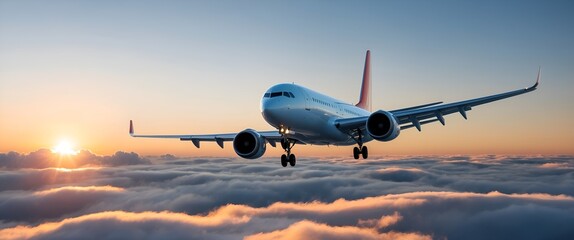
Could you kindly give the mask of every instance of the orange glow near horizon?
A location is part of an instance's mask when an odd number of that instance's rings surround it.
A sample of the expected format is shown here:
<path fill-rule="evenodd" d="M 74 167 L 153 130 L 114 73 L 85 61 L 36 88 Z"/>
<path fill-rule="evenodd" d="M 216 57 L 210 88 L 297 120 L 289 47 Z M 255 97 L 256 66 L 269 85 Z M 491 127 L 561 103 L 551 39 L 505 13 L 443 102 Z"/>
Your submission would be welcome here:
<path fill-rule="evenodd" d="M 478 154 L 516 154 L 520 155 L 555 154 L 574 154 L 574 150 L 569 146 L 572 141 L 572 135 L 562 134 L 553 137 L 521 132 L 521 124 L 508 125 L 504 123 L 498 124 L 501 130 L 496 132 L 488 131 L 482 129 L 496 129 L 497 123 L 485 122 L 477 116 L 467 121 L 455 119 L 459 116 L 454 116 L 447 120 L 447 126 L 431 125 L 425 125 L 422 132 L 412 131 L 403 131 L 398 138 L 390 142 L 382 142 L 372 141 L 366 144 L 372 156 L 383 155 L 395 155 Z M 46 135 L 39 134 L 37 138 L 29 139 L 19 136 L 12 131 L 5 132 L 0 141 L 0 152 L 15 151 L 21 153 L 27 153 L 46 148 L 64 157 L 73 156 L 83 149 L 99 155 L 109 155 L 118 151 L 135 152 L 143 156 L 154 155 L 173 154 L 177 156 L 194 157 L 237 157 L 230 142 L 224 142 L 224 149 L 211 142 L 202 142 L 199 150 L 189 142 L 183 142 L 176 139 L 153 139 L 131 138 L 127 133 L 126 124 L 112 128 L 107 131 L 101 131 L 91 130 L 90 124 L 84 124 L 86 129 L 80 130 L 74 136 L 74 142 L 81 142 L 83 147 L 80 148 L 69 140 L 60 142 L 48 148 L 55 141 L 49 136 L 62 134 L 51 134 L 38 125 L 36 131 Z M 292 151 L 299 157 L 328 156 L 351 156 L 353 146 L 330 146 L 296 145 Z M 187 132 L 181 129 L 189 129 L 188 124 L 180 123 L 163 128 L 160 123 L 156 123 L 154 127 L 138 127 L 144 132 L 176 133 Z M 201 130 L 192 130 L 193 133 L 227 132 L 240 131 L 246 127 L 235 127 L 207 126 Z M 284 151 L 279 147 L 274 148 L 268 145 L 264 157 L 279 157 Z M 263 123 L 255 129 L 270 130 Z M 13 139 L 7 143 L 5 139 Z"/>
<path fill-rule="evenodd" d="M 199 150 L 189 142 L 182 142 L 175 139 L 155 139 L 133 138 L 128 135 L 129 120 L 133 118 L 137 133 L 192 134 L 238 132 L 248 128 L 260 130 L 273 130 L 262 118 L 258 106 L 260 96 L 256 93 L 245 93 L 215 100 L 206 105 L 172 105 L 175 100 L 154 102 L 151 106 L 141 99 L 131 101 L 127 104 L 107 103 L 96 96 L 73 96 L 77 101 L 55 97 L 48 100 L 32 94 L 25 103 L 1 104 L 0 113 L 0 120 L 0 152 L 15 151 L 21 153 L 28 153 L 44 148 L 66 155 L 72 155 L 82 148 L 100 155 L 109 155 L 118 151 L 135 152 L 143 156 L 152 155 L 173 154 L 179 156 L 204 157 L 237 157 L 230 142 L 225 142 L 223 150 L 212 142 L 202 142 Z M 422 133 L 412 129 L 401 132 L 398 138 L 390 142 L 373 141 L 366 144 L 371 156 L 382 155 L 484 154 L 514 154 L 525 155 L 548 154 L 573 154 L 574 130 L 566 121 L 574 116 L 571 112 L 562 113 L 564 117 L 547 119 L 544 114 L 533 114 L 534 108 L 542 108 L 546 106 L 531 102 L 547 95 L 539 96 L 544 90 L 542 91 L 474 109 L 469 112 L 469 120 L 455 114 L 446 117 L 446 126 L 435 124 L 422 125 Z M 352 156 L 352 146 L 324 146 L 296 145 L 292 152 L 300 158 L 318 156 Z M 374 104 L 373 109 L 393 109 L 418 104 L 424 100 L 413 102 L 407 99 L 403 101 L 388 98 L 396 103 Z M 283 153 L 283 149 L 267 146 L 265 157 L 278 157 Z M 237 104 L 244 107 L 240 108 L 227 105 L 228 99 L 241 99 L 246 96 L 248 100 L 238 100 Z M 468 90 L 465 95 L 472 97 L 498 91 L 493 90 L 477 93 Z M 63 136 L 68 137 L 68 143 L 54 143 Z M 210 85 L 196 88 L 205 91 L 217 88 Z M 90 114 L 77 114 L 85 109 L 90 109 Z M 386 102 L 374 96 L 374 102 Z M 190 101 L 201 98 L 192 94 Z M 40 109 L 34 112 L 26 109 Z M 330 94 L 326 89 L 322 92 Z M 317 90 L 323 89 L 318 85 Z"/>
<path fill-rule="evenodd" d="M 524 123 L 509 124 L 504 122 L 495 122 L 482 115 L 490 114 L 478 111 L 467 121 L 456 119 L 460 116 L 447 117 L 447 126 L 429 124 L 424 126 L 422 132 L 403 130 L 398 138 L 390 142 L 381 142 L 373 141 L 366 144 L 372 156 L 382 155 L 477 154 L 514 154 L 525 155 L 548 154 L 574 154 L 574 150 L 570 145 L 574 139 L 572 134 L 565 134 L 569 129 L 551 135 L 541 133 L 542 129 L 532 129 L 529 133 L 521 130 L 527 128 Z M 173 154 L 177 156 L 204 157 L 236 157 L 231 142 L 224 142 L 224 149 L 211 142 L 202 142 L 199 150 L 189 142 L 182 142 L 175 139 L 153 139 L 131 138 L 127 132 L 128 121 L 118 123 L 102 122 L 101 124 L 112 124 L 106 131 L 95 130 L 92 126 L 100 125 L 96 120 L 77 125 L 74 129 L 63 129 L 63 133 L 73 137 L 74 141 L 66 140 L 53 144 L 62 133 L 53 132 L 52 127 L 39 124 L 17 132 L 11 129 L 2 132 L 0 143 L 0 152 L 15 151 L 21 153 L 29 153 L 43 148 L 59 154 L 63 157 L 76 155 L 81 148 L 100 155 L 109 155 L 118 151 L 135 152 L 141 155 L 154 155 Z M 268 131 L 270 127 L 258 120 L 255 115 L 252 126 L 248 121 L 241 126 L 229 126 L 204 123 L 200 126 L 187 122 L 178 122 L 174 124 L 165 125 L 155 117 L 137 126 L 139 132 L 146 133 L 192 133 L 237 132 L 249 127 Z M 330 146 L 296 145 L 292 151 L 299 157 L 326 156 L 352 156 L 352 146 Z M 264 157 L 278 157 L 284 152 L 280 147 L 274 148 L 268 145 Z M 231 119 L 222 119 L 222 122 L 235 122 Z M 202 119 L 210 119 L 209 115 L 202 115 Z M 82 147 L 77 146 L 80 141 Z"/>

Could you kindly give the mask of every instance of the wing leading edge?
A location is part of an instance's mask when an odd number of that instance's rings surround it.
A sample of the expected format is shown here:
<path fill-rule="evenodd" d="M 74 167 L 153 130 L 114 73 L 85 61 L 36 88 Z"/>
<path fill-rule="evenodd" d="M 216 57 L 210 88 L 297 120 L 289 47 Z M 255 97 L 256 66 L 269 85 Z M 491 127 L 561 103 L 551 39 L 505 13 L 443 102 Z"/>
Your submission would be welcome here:
<path fill-rule="evenodd" d="M 181 141 L 191 141 L 195 147 L 200 148 L 200 142 L 204 141 L 209 142 L 216 142 L 222 149 L 224 146 L 224 142 L 228 141 L 232 141 L 238 133 L 209 134 L 203 134 L 197 135 L 189 134 L 159 135 L 149 135 L 135 134 L 132 120 L 130 120 L 130 127 L 129 132 L 130 136 L 134 137 L 143 138 L 173 138 L 178 139 Z M 278 133 L 278 131 L 257 131 L 260 135 L 264 137 L 266 141 L 270 143 L 274 147 L 276 146 L 275 142 L 281 140 L 282 138 L 281 134 Z"/>
<path fill-rule="evenodd" d="M 432 103 L 419 106 L 390 111 L 395 117 L 399 125 L 401 125 L 401 130 L 415 127 L 421 132 L 421 125 L 438 121 L 445 126 L 445 121 L 444 116 L 454 113 L 459 113 L 467 120 L 467 116 L 466 112 L 471 110 L 473 107 L 526 93 L 536 90 L 539 84 L 540 78 L 540 67 L 535 84 L 529 87 L 503 93 L 462 101 L 452 103 L 442 104 L 442 102 Z M 358 129 L 364 130 L 366 122 L 369 116 L 363 116 L 365 117 L 360 117 L 341 119 L 336 120 L 335 124 L 340 130 L 348 132 Z"/>

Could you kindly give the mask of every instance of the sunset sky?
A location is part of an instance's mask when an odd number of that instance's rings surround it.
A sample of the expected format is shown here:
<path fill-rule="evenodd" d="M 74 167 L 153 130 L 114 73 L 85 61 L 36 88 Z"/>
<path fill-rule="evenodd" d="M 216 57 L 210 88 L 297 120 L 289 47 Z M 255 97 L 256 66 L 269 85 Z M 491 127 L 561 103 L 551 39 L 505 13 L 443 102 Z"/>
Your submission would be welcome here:
<path fill-rule="evenodd" d="M 338 239 L 574 239 L 574 47 L 574 1 L 422 1 L 235 1 L 159 1 L 113 0 L 18 1 L 0 0 L 0 239 L 216 239 L 221 240 L 258 239 L 327 240 Z M 192 143 L 175 140 L 131 138 L 128 134 L 129 120 L 134 120 L 136 133 L 187 134 L 240 132 L 245 129 L 272 130 L 259 113 L 262 93 L 276 83 L 293 82 L 353 104 L 357 102 L 366 50 L 371 50 L 374 109 L 393 110 L 437 101 L 452 102 L 523 88 L 534 84 L 538 68 L 542 66 L 542 79 L 537 91 L 471 109 L 465 121 L 458 113 L 446 116 L 446 127 L 438 123 L 422 125 L 422 132 L 407 129 L 391 142 L 369 142 L 369 159 L 352 159 L 352 147 L 296 146 L 297 166 L 283 168 L 279 163 L 283 149 L 268 147 L 265 156 L 253 160 L 238 158 L 229 142 L 222 151 L 215 143 L 204 143 L 197 150 Z"/>
<path fill-rule="evenodd" d="M 174 154 L 184 156 L 235 156 L 230 144 L 222 151 L 215 144 L 205 143 L 199 151 L 191 143 L 159 139 L 133 139 L 128 136 L 128 121 L 133 118 L 137 132 L 189 134 L 235 132 L 248 128 L 267 130 L 272 129 L 261 117 L 259 105 L 262 94 L 271 85 L 283 82 L 294 82 L 351 103 L 357 102 L 365 51 L 372 50 L 373 108 L 391 110 L 436 101 L 456 101 L 526 87 L 534 83 L 538 66 L 542 66 L 542 84 L 537 92 L 472 109 L 468 122 L 458 115 L 448 116 L 445 128 L 439 124 L 424 125 L 421 134 L 415 130 L 403 131 L 399 138 L 389 143 L 369 142 L 371 155 L 402 154 L 573 154 L 574 128 L 571 121 L 574 117 L 574 26 L 573 4 L 569 1 L 483 1 L 474 3 L 455 1 L 359 1 L 168 1 L 0 1 L 0 152 L 31 152 L 41 148 L 52 148 L 65 139 L 77 149 L 87 149 L 100 154 L 111 154 L 119 150 L 136 152 L 146 155 Z M 351 155 L 351 147 L 298 146 L 293 150 L 300 155 Z M 265 156 L 278 157 L 283 150 L 270 148 Z"/>

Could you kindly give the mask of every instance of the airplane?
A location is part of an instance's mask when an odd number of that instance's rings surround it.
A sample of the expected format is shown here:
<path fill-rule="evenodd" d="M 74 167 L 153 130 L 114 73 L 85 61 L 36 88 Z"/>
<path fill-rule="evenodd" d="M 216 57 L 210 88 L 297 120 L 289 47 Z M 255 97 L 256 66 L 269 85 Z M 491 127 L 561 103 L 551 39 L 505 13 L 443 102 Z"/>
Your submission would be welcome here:
<path fill-rule="evenodd" d="M 291 151 L 296 144 L 327 145 L 345 146 L 358 145 L 353 148 L 353 159 L 368 159 L 368 148 L 364 144 L 373 140 L 386 142 L 397 138 L 402 130 L 413 128 L 422 131 L 421 125 L 438 122 L 445 126 L 445 120 L 444 116 L 458 112 L 463 118 L 467 119 L 467 114 L 473 107 L 530 92 L 536 90 L 540 80 L 540 68 L 534 85 L 526 88 L 478 98 L 451 103 L 436 102 L 410 107 L 388 111 L 383 110 L 371 111 L 371 83 L 370 50 L 367 49 L 359 100 L 358 104 L 353 105 L 293 83 L 283 83 L 272 86 L 264 93 L 261 102 L 261 112 L 264 120 L 277 130 L 259 131 L 249 128 L 237 133 L 214 134 L 152 135 L 135 134 L 132 120 L 130 120 L 129 134 L 133 137 L 144 138 L 174 138 L 184 141 L 191 141 L 198 149 L 201 142 L 216 142 L 222 149 L 225 142 L 232 141 L 232 145 L 237 155 L 247 159 L 256 159 L 264 155 L 268 143 L 274 148 L 278 142 L 285 153 L 281 157 L 281 163 L 283 167 L 296 165 L 296 157 Z"/>

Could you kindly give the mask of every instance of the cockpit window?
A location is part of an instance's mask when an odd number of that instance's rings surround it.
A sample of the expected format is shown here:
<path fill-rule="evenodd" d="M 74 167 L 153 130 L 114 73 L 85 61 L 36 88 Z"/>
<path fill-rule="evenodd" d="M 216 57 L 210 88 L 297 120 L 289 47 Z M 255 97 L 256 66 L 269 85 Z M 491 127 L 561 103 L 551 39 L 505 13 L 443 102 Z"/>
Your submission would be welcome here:
<path fill-rule="evenodd" d="M 295 96 L 290 92 L 274 92 L 268 93 L 270 92 L 266 93 L 265 93 L 263 97 L 266 98 L 272 98 L 276 97 L 283 96 L 290 98 L 295 98 Z"/>

